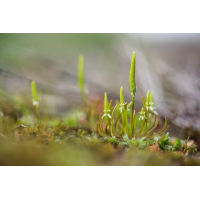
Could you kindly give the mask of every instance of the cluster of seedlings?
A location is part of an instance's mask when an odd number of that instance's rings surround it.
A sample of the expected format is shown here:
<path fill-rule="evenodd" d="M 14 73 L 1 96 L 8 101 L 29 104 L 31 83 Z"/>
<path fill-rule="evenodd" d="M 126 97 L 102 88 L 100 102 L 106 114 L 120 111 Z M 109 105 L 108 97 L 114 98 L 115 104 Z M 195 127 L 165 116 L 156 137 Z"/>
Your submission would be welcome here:
<path fill-rule="evenodd" d="M 100 121 L 97 125 L 95 131 L 107 141 L 113 144 L 118 145 L 131 146 L 138 149 L 149 149 L 154 152 L 154 150 L 163 152 L 168 151 L 181 151 L 183 154 L 188 153 L 193 153 L 197 150 L 195 144 L 193 144 L 190 146 L 187 145 L 189 139 L 183 140 L 177 139 L 173 144 L 168 132 L 166 132 L 168 128 L 167 123 L 167 118 L 165 118 L 165 123 L 164 127 L 160 131 L 159 128 L 160 120 L 157 113 L 155 109 L 154 102 L 153 92 L 147 92 L 146 99 L 142 97 L 143 106 L 140 113 L 136 114 L 134 107 L 134 102 L 136 90 L 135 71 L 136 58 L 136 54 L 134 51 L 133 54 L 130 70 L 130 91 L 132 99 L 132 102 L 128 103 L 124 101 L 123 88 L 120 88 L 120 102 L 116 102 L 116 104 L 113 108 L 112 104 L 112 100 L 108 103 L 107 93 L 104 94 L 104 107 L 103 114 Z M 84 61 L 83 56 L 79 56 L 79 62 L 78 79 L 79 85 L 84 102 L 91 107 L 87 98 L 85 90 L 85 85 L 83 71 L 84 73 Z"/>
<path fill-rule="evenodd" d="M 122 86 L 120 89 L 120 101 L 116 101 L 116 105 L 112 106 L 112 101 L 108 102 L 107 93 L 104 94 L 104 108 L 103 113 L 98 113 L 95 106 L 87 99 L 84 75 L 84 58 L 81 54 L 79 57 L 78 76 L 78 83 L 83 101 L 85 104 L 84 113 L 86 114 L 85 127 L 72 127 L 63 125 L 61 121 L 57 126 L 53 127 L 48 126 L 47 120 L 43 119 L 43 123 L 41 123 L 39 106 L 40 102 L 37 91 L 35 81 L 32 82 L 32 91 L 33 101 L 32 103 L 35 108 L 35 112 L 36 124 L 39 124 L 34 128 L 32 127 L 18 126 L 13 130 L 15 137 L 18 141 L 29 140 L 34 140 L 38 143 L 46 144 L 57 141 L 67 140 L 71 137 L 75 137 L 90 142 L 98 141 L 110 143 L 116 146 L 127 147 L 131 147 L 132 150 L 137 149 L 164 152 L 182 152 L 182 154 L 193 153 L 197 151 L 195 144 L 189 146 L 188 143 L 189 138 L 185 140 L 176 139 L 173 143 L 169 136 L 167 123 L 167 119 L 165 118 L 164 126 L 160 129 L 161 118 L 160 120 L 154 106 L 154 96 L 153 92 L 147 91 L 146 98 L 142 97 L 143 106 L 140 113 L 136 113 L 134 106 L 134 102 L 136 91 L 135 71 L 136 59 L 136 54 L 134 51 L 133 54 L 130 70 L 130 94 L 132 99 L 131 103 L 127 103 L 124 98 Z"/>

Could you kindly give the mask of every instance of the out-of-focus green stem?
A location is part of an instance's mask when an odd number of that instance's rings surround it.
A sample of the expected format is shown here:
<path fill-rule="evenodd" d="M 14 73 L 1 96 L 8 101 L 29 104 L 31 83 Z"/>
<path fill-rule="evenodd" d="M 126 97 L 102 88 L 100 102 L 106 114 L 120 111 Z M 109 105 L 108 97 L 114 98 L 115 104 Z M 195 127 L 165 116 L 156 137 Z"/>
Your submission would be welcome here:
<path fill-rule="evenodd" d="M 125 114 L 123 110 L 122 112 L 122 134 L 126 133 L 125 132 Z"/>
<path fill-rule="evenodd" d="M 33 104 L 35 107 L 35 112 L 37 118 L 39 115 L 39 108 L 38 110 L 39 104 L 39 100 L 37 92 L 36 85 L 35 81 L 32 81 L 31 86 L 32 86 L 32 90 Z"/>
<path fill-rule="evenodd" d="M 132 120 L 133 120 L 134 104 L 134 99 L 136 91 L 136 87 L 135 74 L 135 66 L 136 58 L 136 54 L 137 53 L 133 52 L 132 63 L 131 61 L 130 76 L 130 89 L 132 97 L 132 114 L 131 112 L 132 116 Z"/>
<path fill-rule="evenodd" d="M 134 103 L 135 97 L 132 96 L 132 109 L 131 110 L 132 114 L 131 112 L 132 116 L 132 120 L 133 122 L 133 117 L 134 107 Z"/>
<path fill-rule="evenodd" d="M 82 98 L 83 102 L 87 105 L 89 105 L 89 101 L 88 101 L 85 89 L 85 85 L 84 74 L 84 57 L 85 56 L 81 55 L 79 57 L 78 73 L 78 82 L 81 93 Z"/>

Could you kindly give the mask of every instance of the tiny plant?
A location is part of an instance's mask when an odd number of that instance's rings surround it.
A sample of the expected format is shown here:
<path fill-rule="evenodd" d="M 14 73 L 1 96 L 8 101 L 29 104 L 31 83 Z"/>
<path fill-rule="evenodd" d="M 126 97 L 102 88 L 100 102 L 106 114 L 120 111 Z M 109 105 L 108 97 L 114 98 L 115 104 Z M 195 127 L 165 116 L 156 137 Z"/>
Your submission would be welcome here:
<path fill-rule="evenodd" d="M 165 117 L 165 124 L 163 128 L 159 131 L 159 125 L 160 121 L 155 110 L 153 96 L 153 92 L 147 91 L 146 100 L 142 97 L 143 105 L 139 114 L 139 118 L 135 111 L 134 106 L 134 101 L 136 90 L 135 72 L 136 58 L 136 54 L 134 51 L 133 54 L 130 70 L 130 88 L 132 100 L 128 105 L 125 101 L 123 93 L 123 87 L 120 88 L 120 103 L 117 103 L 114 108 L 108 107 L 107 95 L 105 92 L 104 101 L 104 113 L 101 123 L 97 125 L 98 132 L 108 141 L 119 143 L 123 145 L 129 145 L 134 146 L 140 148 L 146 148 L 151 146 L 157 141 L 164 135 L 168 128 L 167 124 L 167 120 Z M 168 136 L 163 137 L 161 141 L 164 142 Z M 131 111 L 131 118 L 127 113 Z M 121 117 L 116 117 L 119 115 L 115 112 L 120 113 Z M 110 125 L 110 129 L 108 131 L 108 125 Z M 106 126 L 104 125 L 104 121 L 106 121 Z M 170 145 L 169 141 L 167 144 Z M 131 109 L 129 110 L 130 105 Z"/>
<path fill-rule="evenodd" d="M 78 83 L 81 93 L 82 99 L 85 104 L 88 104 L 89 103 L 87 98 L 85 86 L 84 73 L 84 57 L 83 55 L 79 55 L 79 59 L 78 70 Z"/>
<path fill-rule="evenodd" d="M 136 87 L 135 74 L 135 68 L 136 58 L 136 54 L 137 53 L 133 52 L 132 63 L 131 61 L 130 76 L 130 88 L 132 99 L 132 121 L 133 119 L 134 104 L 134 100 L 136 91 Z"/>
<path fill-rule="evenodd" d="M 136 67 L 136 54 L 134 51 L 131 63 L 129 81 L 130 79 L 130 88 L 132 101 L 128 104 L 125 100 L 123 92 L 123 87 L 120 88 L 120 101 L 115 103 L 117 104 L 112 108 L 112 99 L 109 103 L 107 93 L 104 93 L 104 107 L 103 114 L 101 118 L 100 123 L 97 123 L 96 131 L 107 141 L 113 144 L 117 145 L 121 145 L 130 146 L 140 149 L 159 149 L 159 151 L 182 151 L 183 155 L 186 152 L 196 152 L 196 146 L 192 144 L 189 148 L 187 144 L 188 140 L 183 141 L 178 139 L 173 145 L 170 137 L 168 132 L 167 134 L 166 132 L 169 126 L 167 126 L 167 118 L 165 117 L 164 127 L 160 129 L 160 120 L 156 111 L 154 104 L 154 95 L 152 91 L 147 90 L 146 98 L 142 97 L 143 106 L 137 115 L 135 109 L 134 104 L 136 89 L 135 71 Z M 79 57 L 78 80 L 79 88 L 80 88 L 83 101 L 89 106 L 91 110 L 93 109 L 87 98 L 85 90 L 84 73 L 84 58 L 81 54 Z"/>
<path fill-rule="evenodd" d="M 38 115 L 38 110 L 39 104 L 39 100 L 37 92 L 35 80 L 34 82 L 33 80 L 31 84 L 32 88 L 32 96 L 33 100 L 32 98 L 33 105 L 35 106 L 35 113 L 37 117 Z"/>

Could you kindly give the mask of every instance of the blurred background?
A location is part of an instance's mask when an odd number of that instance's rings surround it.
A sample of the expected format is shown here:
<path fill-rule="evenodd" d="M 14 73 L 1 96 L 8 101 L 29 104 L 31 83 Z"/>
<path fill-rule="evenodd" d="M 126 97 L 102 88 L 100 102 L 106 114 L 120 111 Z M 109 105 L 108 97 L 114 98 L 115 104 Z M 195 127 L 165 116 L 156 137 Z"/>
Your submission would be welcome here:
<path fill-rule="evenodd" d="M 171 123 L 169 131 L 173 131 L 177 135 L 181 134 L 181 130 L 185 130 L 195 132 L 200 132 L 200 34 L 0 34 L 0 95 L 12 96 L 16 99 L 20 98 L 31 102 L 31 81 L 35 79 L 37 86 L 39 95 L 43 104 L 42 109 L 47 112 L 59 115 L 82 103 L 77 82 L 77 78 L 78 58 L 79 54 L 83 54 L 85 58 L 85 75 L 88 92 L 88 96 L 91 100 L 102 99 L 104 92 L 107 92 L 109 100 L 118 100 L 120 88 L 123 85 L 125 98 L 127 102 L 131 101 L 129 82 L 129 74 L 133 50 L 136 52 L 136 80 L 137 84 L 136 101 L 135 105 L 138 113 L 142 105 L 141 96 L 146 96 L 147 90 L 153 91 L 156 109 L 161 118 L 166 116 Z"/>

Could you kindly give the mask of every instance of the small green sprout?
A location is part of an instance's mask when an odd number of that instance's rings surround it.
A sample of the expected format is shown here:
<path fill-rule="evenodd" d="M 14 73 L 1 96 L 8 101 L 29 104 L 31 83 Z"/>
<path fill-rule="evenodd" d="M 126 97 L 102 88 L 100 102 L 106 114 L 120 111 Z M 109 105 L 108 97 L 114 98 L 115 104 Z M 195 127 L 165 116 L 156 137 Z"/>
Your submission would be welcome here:
<path fill-rule="evenodd" d="M 120 102 L 121 104 L 125 104 L 125 102 L 123 92 L 123 87 L 121 87 L 120 90 Z"/>
<path fill-rule="evenodd" d="M 121 87 L 120 90 L 120 105 L 119 103 L 120 108 L 119 109 L 122 114 L 122 128 L 121 133 L 123 134 L 125 133 L 125 129 L 128 134 L 129 136 L 128 125 L 128 119 L 127 112 L 129 109 L 127 107 L 127 103 L 125 103 L 123 92 L 123 87 Z"/>
<path fill-rule="evenodd" d="M 181 150 L 181 146 L 183 145 L 184 141 L 179 139 L 177 139 L 174 143 L 172 150 L 173 151 L 177 150 Z"/>
<path fill-rule="evenodd" d="M 162 141 L 158 142 L 159 147 L 162 151 L 166 151 L 167 150 L 171 151 L 172 149 L 171 142 L 172 144 L 171 139 L 169 136 L 169 133 L 168 133 L 160 140 Z"/>
<path fill-rule="evenodd" d="M 39 101 L 37 92 L 35 80 L 34 82 L 33 80 L 31 86 L 32 84 L 32 93 L 33 101 L 33 105 L 37 107 L 39 106 Z"/>
<path fill-rule="evenodd" d="M 104 112 L 103 110 L 104 114 L 102 117 L 103 119 L 106 115 L 108 118 L 112 118 L 111 117 L 110 113 L 111 111 L 109 108 L 107 96 L 107 93 L 105 93 L 104 96 Z"/>
<path fill-rule="evenodd" d="M 125 103 L 123 92 L 123 87 L 121 87 L 120 90 L 120 98 L 119 109 L 121 113 L 125 110 L 129 111 L 128 107 L 130 106 L 126 104 L 128 103 L 127 102 Z"/>
<path fill-rule="evenodd" d="M 133 146 L 137 146 L 137 148 L 146 148 L 153 144 L 154 138 L 158 138 L 166 132 L 168 128 L 167 124 L 167 120 L 165 117 L 165 123 L 164 128 L 158 131 L 160 119 L 157 119 L 157 116 L 154 111 L 153 92 L 151 92 L 151 97 L 148 90 L 146 100 L 142 96 L 143 105 L 139 117 L 136 113 L 134 109 L 134 99 L 136 90 L 135 73 L 135 51 L 133 55 L 131 67 L 130 72 L 130 87 L 132 95 L 132 101 L 128 105 L 125 101 L 123 91 L 123 87 L 120 88 L 120 103 L 116 102 L 116 106 L 112 109 L 111 106 L 108 106 L 107 93 L 104 94 L 104 113 L 102 119 L 106 116 L 107 121 L 106 126 L 103 121 L 97 125 L 97 130 L 102 137 L 110 138 L 116 136 L 115 139 L 120 141 L 120 144 L 127 144 Z M 128 109 L 131 105 L 132 103 L 132 108 L 131 119 L 129 119 Z M 140 124 L 139 121 L 143 121 Z M 116 110 L 118 112 L 113 112 Z M 107 141 L 112 141 L 111 139 Z"/>
<path fill-rule="evenodd" d="M 33 100 L 33 104 L 35 107 L 35 113 L 38 118 L 39 111 L 38 110 L 39 104 L 39 100 L 37 92 L 36 85 L 35 81 L 32 81 L 31 85 L 32 87 L 32 96 L 33 98 L 32 102 Z"/>
<path fill-rule="evenodd" d="M 155 111 L 154 102 L 153 92 L 151 92 L 150 101 L 148 106 L 148 110 L 154 113 L 155 114 L 159 114 Z"/>
<path fill-rule="evenodd" d="M 137 53 L 133 52 L 132 63 L 131 61 L 130 76 L 130 88 L 132 99 L 132 120 L 133 120 L 134 104 L 134 100 L 136 91 L 136 87 L 135 74 L 135 68 L 136 58 L 136 54 Z"/>
<path fill-rule="evenodd" d="M 120 102 L 116 100 L 116 105 L 111 109 L 112 101 L 108 105 L 107 93 L 104 94 L 104 113 L 102 117 L 101 123 L 98 123 L 96 130 L 104 139 L 113 144 L 117 144 L 122 145 L 131 146 L 135 148 L 143 149 L 148 148 L 156 144 L 161 151 L 172 151 L 172 152 L 177 150 L 187 152 L 194 152 L 196 147 L 193 145 L 189 147 L 187 145 L 187 139 L 185 142 L 184 148 L 180 145 L 183 143 L 177 140 L 173 146 L 171 139 L 168 134 L 169 133 L 165 134 L 169 126 L 167 126 L 167 119 L 165 116 L 165 123 L 163 128 L 159 131 L 159 125 L 160 121 L 155 110 L 153 92 L 147 91 L 146 100 L 142 97 L 143 106 L 138 114 L 137 115 L 134 109 L 134 101 L 136 89 L 135 72 L 135 59 L 136 55 L 134 51 L 133 55 L 130 72 L 130 86 L 132 101 L 128 105 L 125 101 L 123 91 L 123 87 L 120 88 Z M 128 113 L 129 108 L 132 104 L 132 114 Z M 105 116 L 106 125 L 103 120 Z"/>
<path fill-rule="evenodd" d="M 186 138 L 184 144 L 184 148 L 182 154 L 189 153 L 193 153 L 197 151 L 196 146 L 197 145 L 193 144 L 189 146 L 188 147 L 189 135 L 187 139 Z"/>
<path fill-rule="evenodd" d="M 78 83 L 81 93 L 82 99 L 85 104 L 88 104 L 87 96 L 86 94 L 85 87 L 84 72 L 84 57 L 83 55 L 79 55 L 79 59 L 78 70 Z"/>

